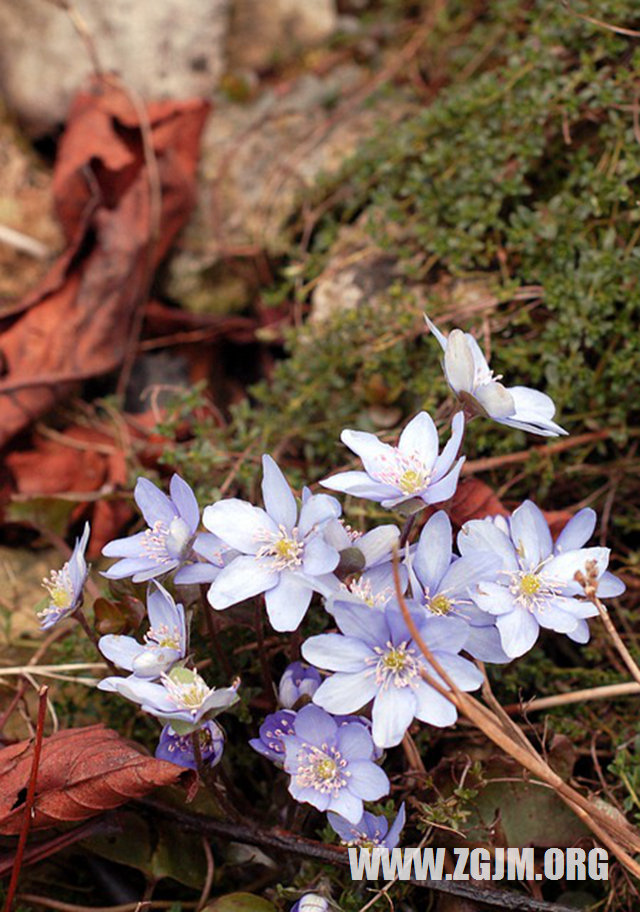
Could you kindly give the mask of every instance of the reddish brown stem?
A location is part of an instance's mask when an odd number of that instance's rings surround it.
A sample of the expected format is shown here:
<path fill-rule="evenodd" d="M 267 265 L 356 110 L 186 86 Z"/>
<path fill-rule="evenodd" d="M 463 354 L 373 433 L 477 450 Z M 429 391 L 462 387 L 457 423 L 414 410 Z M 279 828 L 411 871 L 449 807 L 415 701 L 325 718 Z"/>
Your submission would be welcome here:
<path fill-rule="evenodd" d="M 48 687 L 44 684 L 40 689 L 33 758 L 31 770 L 24 807 L 24 815 L 13 867 L 3 912 L 11 912 L 12 907 L 19 877 L 34 805 L 38 769 L 40 760 L 43 738 L 44 724 L 46 715 Z"/>

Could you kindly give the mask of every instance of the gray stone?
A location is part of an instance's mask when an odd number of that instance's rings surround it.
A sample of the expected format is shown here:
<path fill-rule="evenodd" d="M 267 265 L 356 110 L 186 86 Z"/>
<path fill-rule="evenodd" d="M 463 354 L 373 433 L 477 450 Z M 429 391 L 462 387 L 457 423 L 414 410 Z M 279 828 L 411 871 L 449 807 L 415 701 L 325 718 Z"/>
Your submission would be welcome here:
<path fill-rule="evenodd" d="M 209 97 L 217 86 L 225 67 L 225 42 L 227 36 L 230 0 L 156 0 L 75 0 L 75 9 L 88 30 L 103 70 L 116 72 L 129 87 L 147 99 Z M 66 11 L 46 0 L 0 0 L 0 90 L 9 108 L 16 113 L 27 130 L 34 136 L 45 134 L 64 121 L 73 95 L 86 84 L 93 71 L 89 52 Z"/>

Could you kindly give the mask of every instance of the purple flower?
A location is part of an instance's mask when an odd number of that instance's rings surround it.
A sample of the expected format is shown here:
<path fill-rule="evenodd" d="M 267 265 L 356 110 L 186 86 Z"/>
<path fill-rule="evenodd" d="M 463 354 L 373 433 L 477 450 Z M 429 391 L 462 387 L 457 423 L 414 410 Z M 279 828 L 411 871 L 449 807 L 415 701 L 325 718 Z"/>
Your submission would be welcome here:
<path fill-rule="evenodd" d="M 288 631 L 297 629 L 308 608 L 316 584 L 315 578 L 331 573 L 340 561 L 337 550 L 326 542 L 322 533 L 325 524 L 340 515 L 341 508 L 337 500 L 324 494 L 308 496 L 303 502 L 299 516 L 295 498 L 281 471 L 269 455 L 263 457 L 263 477 L 262 488 L 265 510 L 237 499 L 223 500 L 204 509 L 203 524 L 227 544 L 241 553 L 220 572 L 209 589 L 208 598 L 214 609 L 220 610 L 263 592 L 270 622 L 276 631 Z"/>
<path fill-rule="evenodd" d="M 168 724 L 163 727 L 155 754 L 156 759 L 164 760 L 189 769 L 197 770 L 198 766 L 195 755 L 191 734 L 178 735 L 169 723 Z M 224 746 L 224 735 L 220 727 L 214 721 L 207 721 L 197 731 L 202 762 L 206 766 L 214 767 L 222 757 Z"/>
<path fill-rule="evenodd" d="M 453 724 L 457 717 L 455 706 L 422 678 L 421 669 L 438 678 L 413 640 L 400 611 L 393 602 L 378 612 L 352 603 L 335 601 L 332 611 L 341 633 L 330 633 L 312 637 L 302 645 L 302 654 L 306 660 L 319 667 L 337 672 L 324 681 L 313 697 L 314 703 L 332 713 L 357 711 L 372 700 L 373 741 L 380 747 L 392 747 L 400 742 L 414 717 L 439 727 Z M 474 690 L 482 684 L 482 675 L 471 663 L 458 655 L 468 636 L 468 626 L 458 618 L 428 617 L 413 604 L 412 615 L 424 640 L 443 668 L 463 691 Z"/>
<path fill-rule="evenodd" d="M 349 822 L 337 814 L 331 812 L 327 814 L 328 822 L 341 840 L 342 844 L 367 848 L 380 847 L 391 849 L 396 848 L 406 818 L 404 801 L 391 828 L 387 819 L 384 815 L 377 816 L 365 811 L 360 821 L 355 824 Z"/>
<path fill-rule="evenodd" d="M 500 381 L 501 377 L 494 377 L 478 344 L 471 334 L 455 329 L 447 337 L 425 316 L 426 323 L 444 351 L 443 368 L 448 384 L 459 399 L 471 412 L 489 417 L 499 423 L 543 436 L 567 435 L 566 431 L 552 420 L 555 413 L 555 405 L 548 395 L 526 387 L 506 388 Z"/>
<path fill-rule="evenodd" d="M 440 503 L 453 497 L 465 457 L 455 460 L 462 440 L 464 428 L 464 417 L 461 411 L 455 415 L 452 424 L 452 435 L 440 456 L 437 430 L 431 417 L 425 412 L 421 412 L 409 422 L 401 434 L 396 447 L 383 443 L 373 434 L 352 430 L 343 430 L 340 440 L 361 458 L 365 471 L 347 471 L 332 476 L 321 482 L 325 487 L 378 502 L 386 509 L 410 502 L 406 507 L 412 512 L 428 504 Z"/>
<path fill-rule="evenodd" d="M 119 579 L 131 576 L 134 582 L 143 582 L 176 569 L 181 566 L 190 555 L 192 541 L 200 520 L 198 503 L 191 488 L 175 473 L 170 482 L 170 498 L 146 478 L 138 478 L 134 492 L 134 498 L 149 528 L 128 538 L 118 539 L 107 544 L 102 552 L 105 556 L 122 558 L 103 574 L 110 579 Z"/>
<path fill-rule="evenodd" d="M 267 716 L 259 729 L 259 738 L 252 739 L 248 742 L 256 751 L 279 766 L 283 766 L 285 753 L 283 737 L 294 733 L 293 724 L 297 714 L 291 710 L 283 709 Z"/>
<path fill-rule="evenodd" d="M 181 666 L 174 666 L 169 673 L 162 676 L 159 684 L 133 676 L 125 678 L 112 676 L 104 679 L 98 684 L 98 689 L 116 692 L 135 703 L 140 704 L 143 710 L 159 718 L 164 718 L 170 721 L 174 730 L 179 734 L 185 734 L 198 728 L 203 718 L 211 719 L 238 701 L 237 690 L 239 682 L 234 683 L 231 687 L 222 689 L 210 688 L 198 673 Z"/>
<path fill-rule="evenodd" d="M 299 711 L 293 724 L 295 733 L 284 737 L 285 753 L 285 771 L 292 775 L 288 790 L 297 801 L 309 803 L 321 811 L 332 810 L 354 823 L 361 819 L 363 812 L 363 800 L 375 800 L 389 793 L 389 781 L 383 770 L 372 761 L 374 746 L 371 737 L 361 725 L 351 724 L 339 726 L 331 716 L 318 707 L 310 704 Z"/>
<path fill-rule="evenodd" d="M 187 649 L 187 636 L 184 606 L 176 603 L 172 597 L 159 583 L 155 582 L 155 588 L 148 591 L 147 604 L 150 627 L 145 635 L 143 644 L 137 642 L 133 637 L 118 635 L 105 635 L 99 639 L 99 648 L 108 659 L 119 667 L 129 671 L 138 677 L 150 679 L 159 677 L 177 662 L 185 657 Z"/>
<path fill-rule="evenodd" d="M 86 522 L 81 538 L 77 539 L 72 554 L 59 571 L 51 571 L 49 579 L 43 579 L 43 585 L 49 592 L 49 604 L 38 613 L 41 629 L 46 630 L 53 626 L 60 620 L 71 615 L 78 608 L 82 605 L 83 595 L 83 588 L 88 575 L 88 570 L 85 558 L 85 553 L 90 533 L 90 525 Z"/>
<path fill-rule="evenodd" d="M 620 594 L 625 586 L 606 570 L 610 554 L 609 549 L 601 547 L 581 548 L 591 533 L 596 519 L 592 511 L 582 510 L 567 524 L 554 547 L 548 524 L 539 508 L 530 501 L 526 501 L 513 512 L 508 522 L 504 519 L 472 520 L 464 525 L 458 537 L 458 545 L 463 555 L 472 555 L 479 550 L 491 550 L 500 558 L 501 566 L 496 580 L 481 581 L 472 597 L 479 608 L 496 617 L 496 623 L 505 653 L 512 658 L 522 655 L 535 644 L 541 627 L 567 634 L 574 641 L 583 643 L 589 640 L 589 628 L 585 618 L 597 615 L 597 608 L 583 598 L 583 588 L 573 579 L 577 570 L 585 573 L 588 560 L 595 562 L 599 595 L 606 597 Z"/>
<path fill-rule="evenodd" d="M 307 893 L 300 898 L 292 907 L 290 912 L 328 912 L 329 908 L 329 904 L 327 900 L 318 894 L 312 893 Z"/>
<path fill-rule="evenodd" d="M 478 608 L 472 600 L 472 594 L 480 580 L 491 580 L 496 578 L 501 566 L 500 558 L 490 551 L 475 551 L 466 557 L 454 558 L 452 551 L 452 528 L 450 519 L 444 511 L 439 511 L 430 518 L 423 528 L 418 543 L 408 559 L 410 585 L 413 598 L 432 615 L 439 616 L 456 617 L 468 624 L 468 636 L 463 648 L 475 658 L 491 662 L 505 662 L 509 661 L 500 644 L 500 637 L 493 618 Z"/>
<path fill-rule="evenodd" d="M 279 683 L 278 693 L 280 705 L 290 710 L 303 697 L 311 698 L 322 681 L 319 671 L 315 668 L 307 666 L 300 662 L 293 662 L 286 668 Z"/>

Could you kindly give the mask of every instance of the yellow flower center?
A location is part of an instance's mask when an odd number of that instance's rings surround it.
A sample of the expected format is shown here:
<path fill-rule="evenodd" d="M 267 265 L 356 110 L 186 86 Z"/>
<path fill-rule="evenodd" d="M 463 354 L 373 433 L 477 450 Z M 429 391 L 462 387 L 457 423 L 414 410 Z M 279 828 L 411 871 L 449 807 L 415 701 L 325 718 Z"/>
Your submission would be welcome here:
<path fill-rule="evenodd" d="M 401 649 L 391 649 L 383 658 L 383 664 L 389 669 L 394 672 L 402 671 L 405 667 L 407 663 L 407 656 L 405 651 Z"/>
<path fill-rule="evenodd" d="M 452 602 L 443 594 L 439 594 L 432 599 L 429 604 L 428 607 L 431 612 L 438 615 L 446 615 L 452 610 Z"/>
<path fill-rule="evenodd" d="M 523 595 L 528 596 L 532 596 L 537 594 L 541 587 L 540 579 L 534 574 L 528 573 L 523 575 L 520 581 L 520 589 Z"/>
<path fill-rule="evenodd" d="M 425 474 L 411 468 L 405 470 L 398 480 L 398 486 L 403 493 L 410 494 L 422 490 L 425 485 Z"/>
<path fill-rule="evenodd" d="M 335 761 L 329 758 L 327 758 L 317 763 L 315 771 L 319 779 L 324 780 L 332 779 L 335 775 L 337 768 Z"/>

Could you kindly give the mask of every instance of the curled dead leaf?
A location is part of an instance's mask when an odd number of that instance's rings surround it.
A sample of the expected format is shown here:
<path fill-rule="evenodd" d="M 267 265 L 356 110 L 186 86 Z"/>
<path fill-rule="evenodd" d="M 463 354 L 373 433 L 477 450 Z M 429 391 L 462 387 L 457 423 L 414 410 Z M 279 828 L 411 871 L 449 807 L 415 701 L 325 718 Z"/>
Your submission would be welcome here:
<path fill-rule="evenodd" d="M 157 787 L 175 783 L 185 771 L 181 767 L 143 754 L 116 732 L 100 725 L 62 731 L 44 739 L 38 773 L 31 829 L 42 829 L 62 823 L 83 820 L 142 796 Z M 24 741 L 0 750 L 0 835 L 15 835 L 20 832 L 23 820 L 25 795 L 33 758 L 33 741 Z"/>

